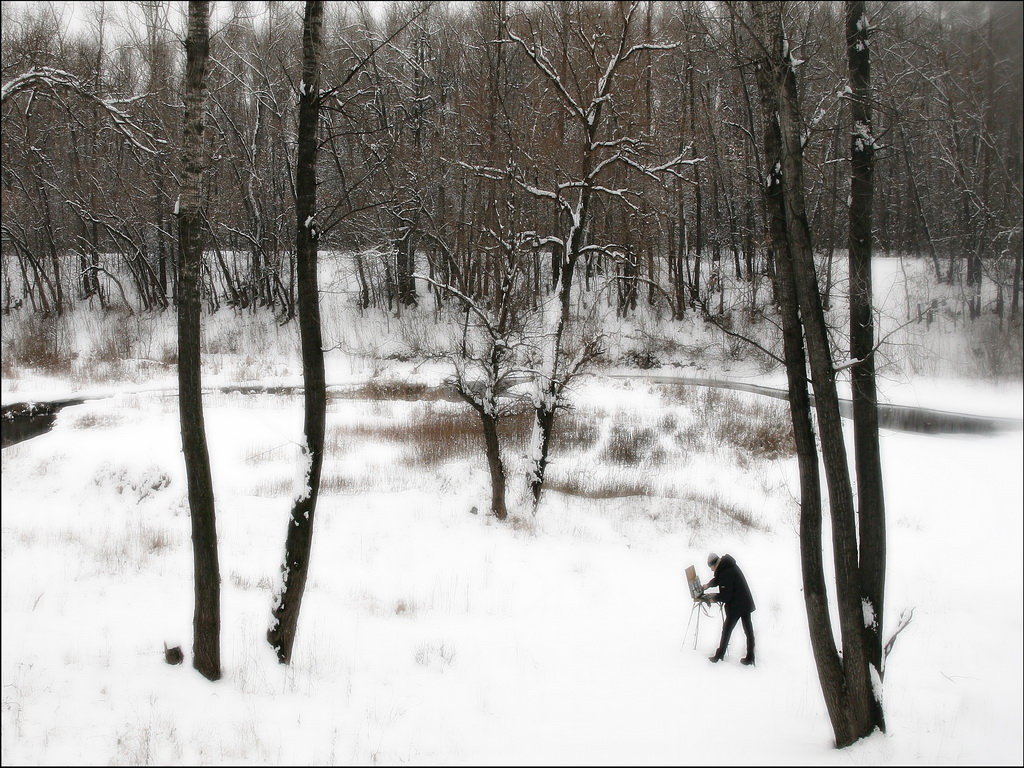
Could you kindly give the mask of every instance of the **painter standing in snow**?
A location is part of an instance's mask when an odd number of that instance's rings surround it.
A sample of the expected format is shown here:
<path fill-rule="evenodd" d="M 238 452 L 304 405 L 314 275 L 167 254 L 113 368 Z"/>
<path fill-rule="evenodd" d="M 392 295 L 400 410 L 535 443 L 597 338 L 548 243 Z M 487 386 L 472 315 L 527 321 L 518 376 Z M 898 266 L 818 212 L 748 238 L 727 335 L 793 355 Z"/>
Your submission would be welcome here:
<path fill-rule="evenodd" d="M 738 622 L 742 622 L 747 644 L 747 653 L 740 661 L 745 665 L 754 665 L 754 652 L 755 642 L 751 618 L 751 614 L 756 608 L 745 577 L 732 555 L 727 554 L 720 557 L 712 552 L 707 561 L 714 574 L 711 580 L 702 586 L 704 590 L 717 586 L 719 590 L 717 601 L 724 605 L 725 615 L 720 643 L 716 653 L 708 658 L 715 664 L 723 659 L 734 627 Z"/>

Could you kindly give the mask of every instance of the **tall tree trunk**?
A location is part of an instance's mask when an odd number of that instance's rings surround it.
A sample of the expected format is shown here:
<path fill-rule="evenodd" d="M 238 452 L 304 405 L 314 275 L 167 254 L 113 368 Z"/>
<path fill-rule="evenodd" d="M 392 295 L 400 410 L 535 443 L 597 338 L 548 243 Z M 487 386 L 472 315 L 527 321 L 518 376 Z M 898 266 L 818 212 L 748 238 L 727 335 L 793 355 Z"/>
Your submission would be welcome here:
<path fill-rule="evenodd" d="M 214 681 L 221 676 L 219 643 L 220 629 L 220 583 L 214 497 L 202 406 L 200 344 L 200 274 L 202 265 L 203 199 L 202 189 L 206 158 L 204 139 L 204 118 L 207 62 L 209 51 L 209 3 L 202 0 L 189 0 L 188 35 L 186 40 L 185 107 L 183 146 L 183 177 L 179 213 L 179 237 L 181 260 L 178 296 L 178 351 L 179 407 L 183 452 L 185 460 L 192 531 L 195 601 L 193 624 L 193 666 L 206 677 Z"/>
<path fill-rule="evenodd" d="M 859 523 L 860 579 L 865 615 L 870 611 L 872 622 L 865 616 L 869 659 L 880 681 L 883 673 L 882 621 L 884 600 L 886 549 L 884 500 L 879 442 L 871 278 L 874 139 L 872 127 L 869 28 L 864 1 L 846 1 L 846 38 L 851 94 L 851 181 L 849 221 L 850 358 L 859 362 L 851 368 L 851 377 Z M 884 719 L 880 702 L 875 701 L 874 723 L 884 730 Z"/>
<path fill-rule="evenodd" d="M 845 674 L 849 697 L 847 701 L 850 735 L 855 739 L 868 735 L 875 728 L 870 714 L 874 699 L 867 657 L 859 580 L 856 524 L 849 468 L 842 426 L 830 345 L 815 273 L 812 247 L 803 198 L 802 162 L 802 144 L 795 74 L 789 60 L 779 66 L 780 104 L 784 190 L 789 238 L 797 296 L 806 342 L 832 517 L 833 545 L 836 562 L 836 580 Z M 777 50 L 782 51 L 785 43 L 780 23 Z"/>
<path fill-rule="evenodd" d="M 692 240 L 695 250 L 695 255 L 693 265 L 692 280 L 690 284 L 691 306 L 697 307 L 700 297 L 700 278 L 704 239 L 703 222 L 703 216 L 702 182 L 699 162 L 692 165 L 694 177 L 693 181 L 695 188 L 694 217 L 694 224 L 692 230 Z M 694 66 L 691 61 L 688 68 L 687 75 L 689 86 L 689 112 L 691 119 L 696 122 L 695 95 L 696 86 L 693 81 Z"/>
<path fill-rule="evenodd" d="M 828 334 L 815 272 L 812 247 L 804 199 L 802 171 L 802 141 L 794 59 L 782 25 L 782 3 L 749 3 L 768 55 L 763 61 L 762 90 L 766 124 L 778 116 L 780 160 L 774 167 L 780 173 L 787 249 L 776 250 L 780 303 L 785 300 L 786 271 L 789 266 L 811 374 L 832 523 L 832 540 L 842 652 L 841 663 L 829 650 L 821 613 L 827 609 L 814 603 L 824 598 L 824 590 L 818 592 L 820 528 L 813 519 L 813 511 L 802 517 L 808 538 L 800 543 L 805 578 L 811 580 L 805 595 L 817 666 L 837 745 L 842 747 L 870 734 L 879 723 L 881 711 L 870 672 L 860 581 L 855 510 Z M 793 408 L 795 431 L 798 413 Z"/>
<path fill-rule="evenodd" d="M 782 322 L 790 411 L 797 454 L 800 483 L 800 549 L 804 598 L 812 649 L 827 710 L 836 732 L 837 743 L 846 739 L 844 728 L 847 701 L 841 661 L 835 642 L 827 595 L 822 550 L 822 510 L 819 466 L 806 373 L 807 365 L 788 238 L 783 191 L 780 130 L 777 118 L 777 102 L 767 68 L 763 66 L 757 71 L 764 116 L 764 136 L 766 168 L 765 202 L 769 218 L 769 235 L 776 258 L 775 287 Z"/>
<path fill-rule="evenodd" d="M 685 205 L 681 180 L 677 176 L 675 193 L 677 204 L 677 219 L 678 223 L 676 253 L 676 259 L 674 271 L 675 320 L 684 320 L 686 304 L 685 277 L 687 261 L 687 239 L 685 215 Z"/>
<path fill-rule="evenodd" d="M 904 160 L 906 172 L 908 176 L 915 206 L 932 262 L 937 281 L 941 283 L 943 279 L 942 269 L 924 206 L 918 183 L 917 174 L 912 166 L 910 147 L 903 125 L 900 124 L 899 128 L 903 149 L 902 153 Z M 914 247 L 919 247 L 915 237 Z"/>
<path fill-rule="evenodd" d="M 298 156 L 296 167 L 296 244 L 298 292 L 298 312 L 304 383 L 304 430 L 306 442 L 304 456 L 308 468 L 306 488 L 298 490 L 291 511 L 282 570 L 283 582 L 273 613 L 273 620 L 267 636 L 281 663 L 289 663 L 295 638 L 300 608 L 308 573 L 314 517 L 322 466 L 326 416 L 326 386 L 322 342 L 317 269 L 318 231 L 314 220 L 317 188 L 316 169 L 318 142 L 317 134 L 320 105 L 320 76 L 321 38 L 324 4 L 322 0 L 306 1 L 303 34 L 303 71 L 299 105 Z"/>

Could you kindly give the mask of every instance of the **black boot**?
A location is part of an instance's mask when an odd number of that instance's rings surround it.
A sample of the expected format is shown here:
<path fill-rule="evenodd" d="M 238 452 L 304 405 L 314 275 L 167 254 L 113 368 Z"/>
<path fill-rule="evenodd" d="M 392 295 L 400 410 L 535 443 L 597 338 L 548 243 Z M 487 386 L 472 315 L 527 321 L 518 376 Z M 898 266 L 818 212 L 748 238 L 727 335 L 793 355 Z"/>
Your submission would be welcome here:
<path fill-rule="evenodd" d="M 754 656 L 751 654 L 741 658 L 741 664 L 751 666 L 755 664 Z"/>
<path fill-rule="evenodd" d="M 713 663 L 717 663 L 723 659 L 723 655 L 716 653 L 716 654 L 709 657 L 709 661 Z"/>

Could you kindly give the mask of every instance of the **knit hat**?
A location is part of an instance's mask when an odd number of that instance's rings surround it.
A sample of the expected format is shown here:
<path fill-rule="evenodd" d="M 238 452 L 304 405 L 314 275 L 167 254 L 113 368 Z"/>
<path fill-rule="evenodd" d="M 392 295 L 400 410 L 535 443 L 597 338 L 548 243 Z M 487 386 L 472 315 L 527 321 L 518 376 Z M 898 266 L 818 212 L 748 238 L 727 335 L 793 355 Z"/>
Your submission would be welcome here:
<path fill-rule="evenodd" d="M 716 553 L 713 552 L 709 554 L 707 561 L 708 566 L 714 568 L 717 564 L 720 558 Z"/>

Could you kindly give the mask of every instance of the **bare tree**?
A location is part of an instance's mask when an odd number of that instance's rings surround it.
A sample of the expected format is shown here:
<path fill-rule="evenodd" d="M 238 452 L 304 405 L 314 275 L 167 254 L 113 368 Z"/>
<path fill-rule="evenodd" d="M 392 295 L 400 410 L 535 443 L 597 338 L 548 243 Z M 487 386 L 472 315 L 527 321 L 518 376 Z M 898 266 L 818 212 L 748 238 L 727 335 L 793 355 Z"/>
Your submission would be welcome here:
<path fill-rule="evenodd" d="M 499 239 L 498 245 L 504 256 L 502 272 L 490 302 L 477 301 L 453 286 L 439 283 L 426 275 L 414 275 L 439 289 L 458 302 L 458 309 L 451 307 L 449 312 L 461 314 L 461 322 L 454 328 L 456 339 L 443 356 L 452 363 L 454 371 L 447 383 L 479 416 L 491 486 L 491 514 L 504 521 L 508 514 L 506 494 L 507 474 L 499 437 L 499 425 L 514 409 L 513 401 L 501 397 L 517 380 L 527 338 L 529 307 L 523 244 Z"/>
<path fill-rule="evenodd" d="M 685 152 L 658 167 L 645 166 L 639 159 L 642 143 L 635 137 L 618 134 L 605 121 L 618 85 L 616 78 L 623 66 L 641 52 L 671 50 L 675 44 L 635 42 L 632 21 L 640 3 L 616 4 L 608 34 L 584 41 L 584 63 L 566 79 L 551 61 L 535 31 L 519 35 L 507 20 L 503 24 L 507 42 L 525 56 L 541 78 L 555 93 L 576 138 L 565 147 L 566 163 L 557 170 L 566 180 L 547 188 L 533 183 L 521 169 L 509 168 L 505 174 L 532 196 L 555 206 L 556 220 L 563 224 L 563 230 L 542 240 L 554 247 L 554 300 L 546 303 L 543 335 L 536 366 L 534 401 L 535 419 L 529 457 L 532 464 L 530 485 L 535 511 L 541 497 L 556 414 L 564 404 L 569 382 L 587 367 L 601 349 L 598 338 L 585 339 L 571 357 L 566 354 L 566 332 L 570 322 L 574 278 L 579 260 L 588 253 L 611 253 L 612 247 L 587 243 L 594 203 L 600 195 L 622 205 L 630 205 L 628 188 L 607 186 L 609 172 L 621 169 L 638 171 L 655 179 L 659 173 L 674 172 L 684 161 Z M 495 169 L 483 172 L 497 179 L 501 175 Z M 572 62 L 565 58 L 562 65 L 572 70 Z"/>

